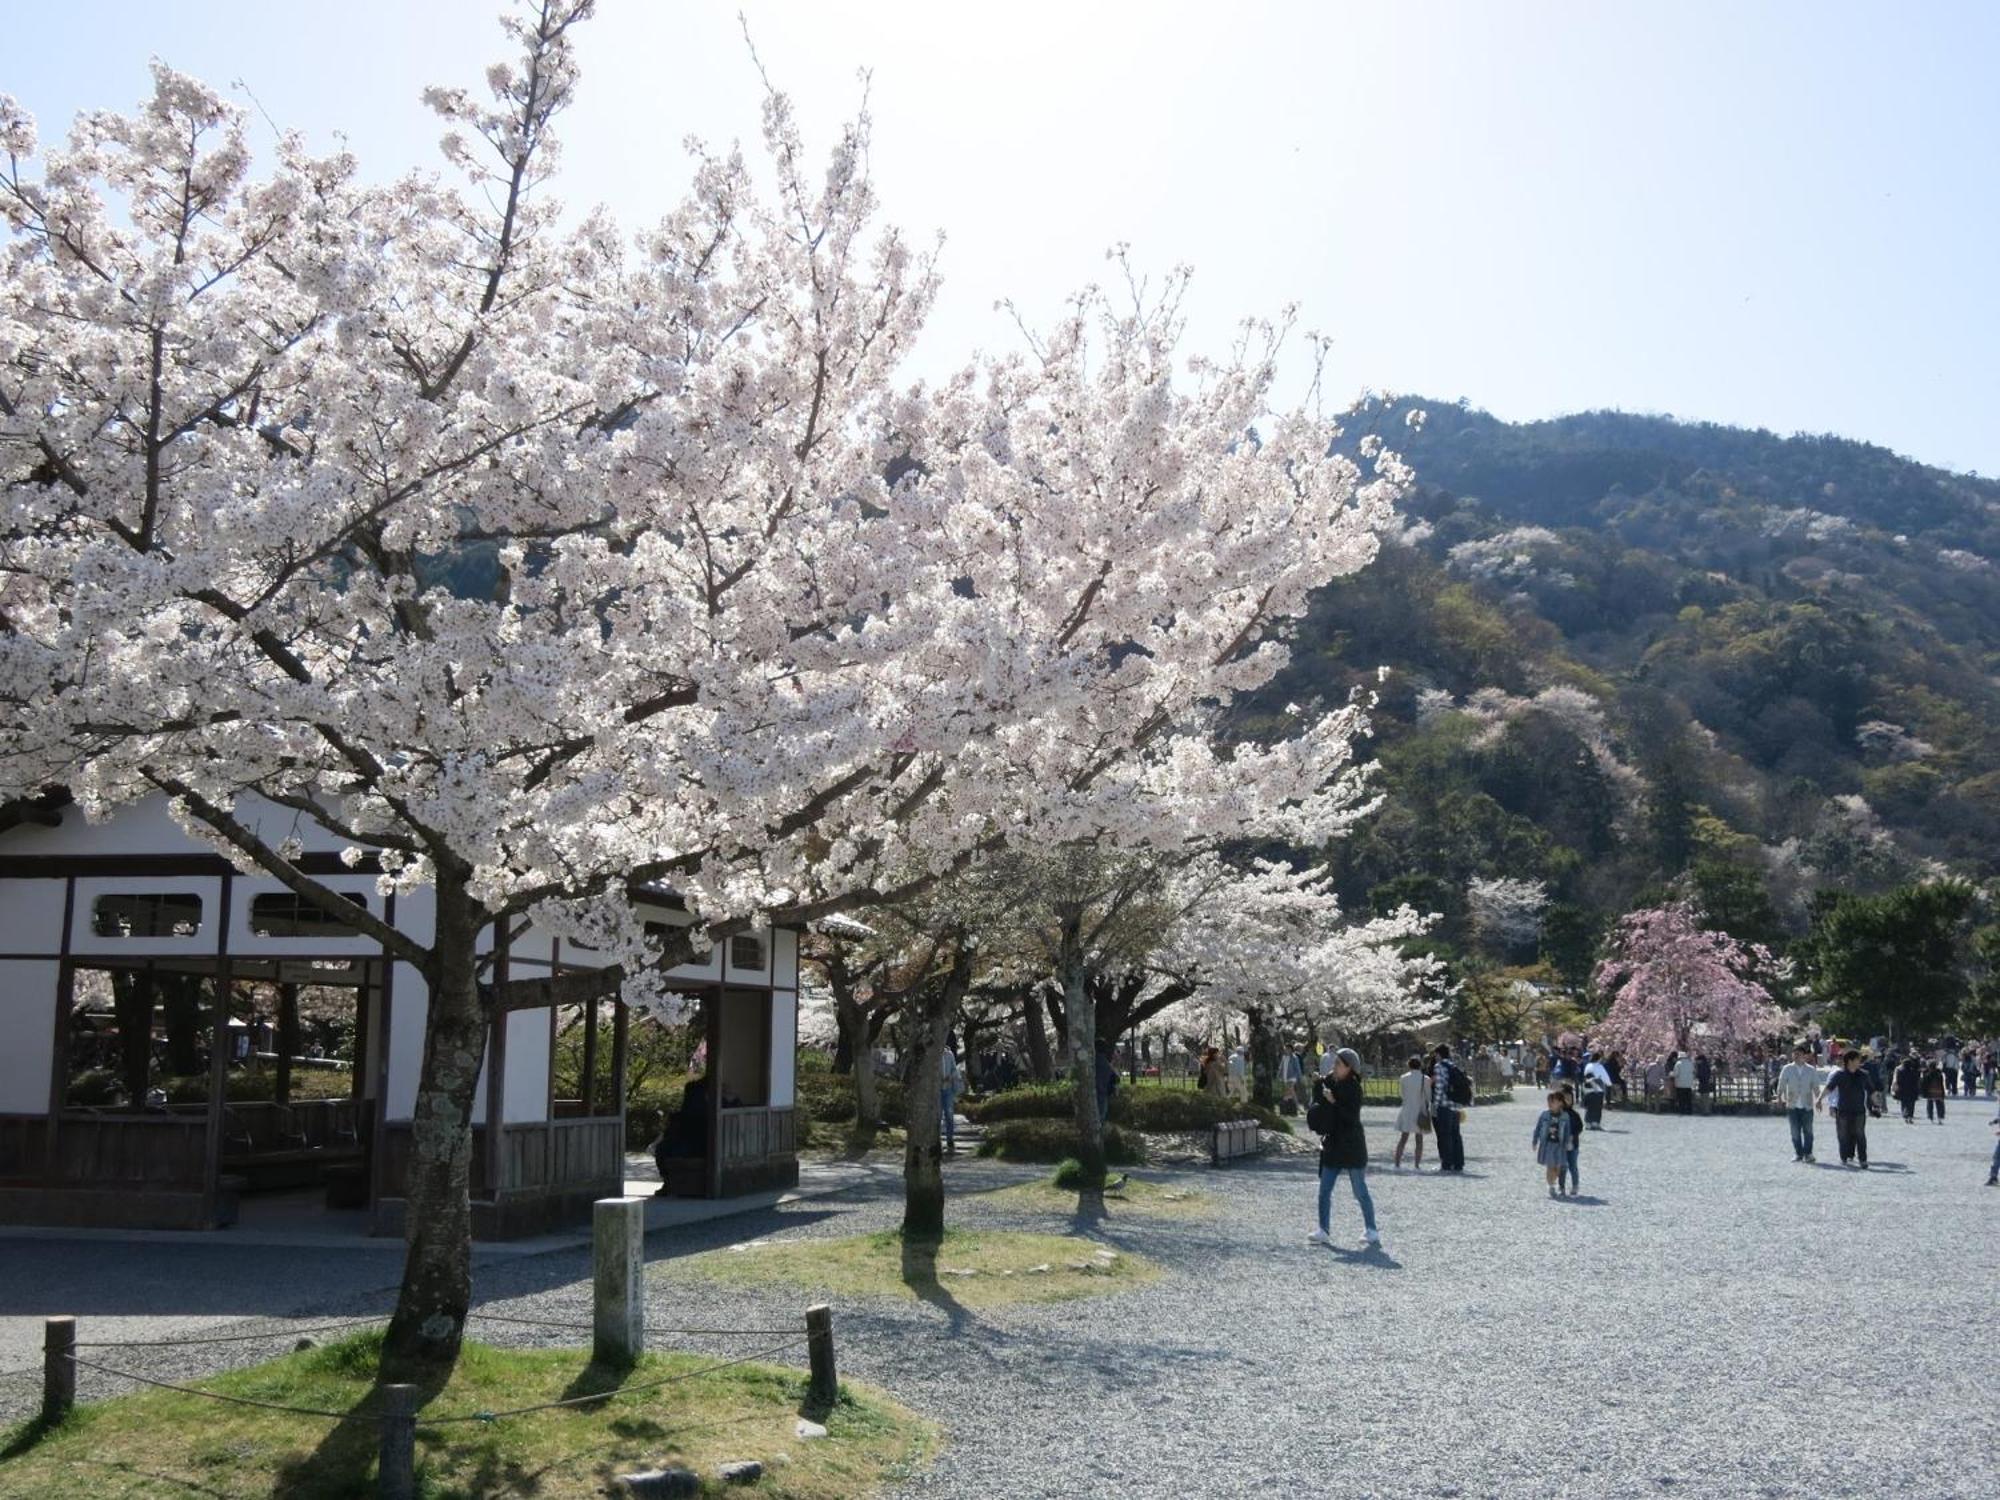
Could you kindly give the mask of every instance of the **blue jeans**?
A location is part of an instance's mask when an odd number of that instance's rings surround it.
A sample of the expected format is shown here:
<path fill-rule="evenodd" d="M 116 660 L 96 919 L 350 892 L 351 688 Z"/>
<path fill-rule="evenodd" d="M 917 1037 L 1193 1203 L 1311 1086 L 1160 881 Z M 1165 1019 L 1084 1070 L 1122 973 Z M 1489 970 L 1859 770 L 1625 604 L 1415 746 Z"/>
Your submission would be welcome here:
<path fill-rule="evenodd" d="M 1789 1108 L 1787 1112 L 1795 1155 L 1801 1158 L 1813 1154 L 1814 1144 L 1814 1114 L 1810 1108 Z"/>
<path fill-rule="evenodd" d="M 942 1087 L 940 1105 L 946 1148 L 955 1151 L 955 1120 L 954 1116 L 955 1090 Z"/>
<path fill-rule="evenodd" d="M 1559 1176 L 1568 1178 L 1570 1192 L 1575 1195 L 1579 1190 L 1579 1148 L 1572 1147 L 1566 1151 L 1564 1166 Z"/>
<path fill-rule="evenodd" d="M 1365 1227 L 1372 1232 L 1376 1227 L 1372 1197 L 1366 1183 L 1365 1168 L 1338 1168 L 1322 1167 L 1320 1171 L 1318 1203 L 1318 1223 L 1322 1233 L 1329 1232 L 1331 1199 L 1335 1186 L 1344 1172 L 1348 1176 L 1354 1196 L 1361 1209 Z"/>
<path fill-rule="evenodd" d="M 2000 1140 L 1996 1140 L 1991 1170 L 1989 1174 L 1991 1178 L 2000 1179 Z"/>

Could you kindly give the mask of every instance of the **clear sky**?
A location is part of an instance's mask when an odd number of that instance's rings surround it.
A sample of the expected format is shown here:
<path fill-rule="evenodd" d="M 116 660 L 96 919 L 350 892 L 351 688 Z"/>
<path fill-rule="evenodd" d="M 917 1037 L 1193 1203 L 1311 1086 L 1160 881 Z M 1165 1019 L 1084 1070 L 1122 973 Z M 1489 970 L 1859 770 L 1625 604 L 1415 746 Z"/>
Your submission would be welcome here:
<path fill-rule="evenodd" d="M 1127 240 L 1141 266 L 1194 265 L 1193 337 L 1214 348 L 1240 316 L 1299 303 L 1303 323 L 1334 336 L 1333 391 L 1412 391 L 1523 418 L 1601 406 L 1865 438 L 1934 463 L 2000 475 L 2000 5 L 1974 0 L 1888 4 L 1810 0 L 1368 1 L 746 0 L 747 17 L 767 67 L 821 143 L 859 100 L 858 69 L 871 68 L 876 171 L 888 216 L 911 232 L 945 231 L 945 289 L 921 358 L 937 366 L 1015 337 L 992 303 L 1005 296 L 1042 321 L 1074 286 L 1106 276 L 1105 249 Z M 472 84 L 499 48 L 495 0 L 369 0 L 251 6 L 172 0 L 71 0 L 12 9 L 0 77 L 55 136 L 78 108 L 136 105 L 151 54 L 222 86 L 243 79 L 277 121 L 322 143 L 343 130 L 374 177 L 434 163 L 438 127 L 416 97 L 425 82 Z M 579 40 L 585 88 L 565 130 L 564 198 L 643 224 L 683 189 L 683 136 L 754 140 L 758 84 L 730 4 L 607 0 Z"/>

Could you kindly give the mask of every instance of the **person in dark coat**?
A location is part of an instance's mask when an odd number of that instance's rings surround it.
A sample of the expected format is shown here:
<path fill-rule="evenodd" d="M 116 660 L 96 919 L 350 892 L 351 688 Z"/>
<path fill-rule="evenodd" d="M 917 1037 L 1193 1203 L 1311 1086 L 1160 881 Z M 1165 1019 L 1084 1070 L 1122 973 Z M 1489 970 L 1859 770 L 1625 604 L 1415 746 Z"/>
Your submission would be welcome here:
<path fill-rule="evenodd" d="M 1381 1245 L 1372 1199 L 1366 1181 L 1367 1149 L 1361 1118 L 1362 1096 L 1359 1056 L 1350 1048 L 1338 1050 L 1332 1071 L 1314 1084 L 1314 1101 L 1307 1115 L 1307 1127 L 1322 1138 L 1318 1203 L 1318 1227 L 1306 1237 L 1311 1244 L 1330 1244 L 1330 1210 L 1333 1191 L 1343 1173 L 1347 1175 L 1364 1221 L 1364 1242 L 1372 1247 Z"/>
<path fill-rule="evenodd" d="M 1933 1060 L 1923 1070 L 1920 1080 L 1920 1087 L 1926 1103 L 1926 1117 L 1940 1124 L 1944 1124 L 1946 1107 L 1945 1098 L 1945 1076 L 1941 1065 Z"/>
<path fill-rule="evenodd" d="M 1906 1123 L 1915 1124 L 1915 1105 L 1921 1094 L 1921 1064 L 1916 1055 L 1912 1054 L 1901 1059 L 1897 1065 L 1893 1077 L 1892 1092 L 1899 1104 Z"/>

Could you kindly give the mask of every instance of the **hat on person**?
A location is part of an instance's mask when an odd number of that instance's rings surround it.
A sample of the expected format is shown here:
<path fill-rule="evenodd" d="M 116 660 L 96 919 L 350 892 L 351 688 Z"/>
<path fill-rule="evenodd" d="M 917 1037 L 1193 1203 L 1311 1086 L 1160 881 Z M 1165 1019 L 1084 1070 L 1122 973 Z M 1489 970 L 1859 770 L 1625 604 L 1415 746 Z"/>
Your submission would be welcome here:
<path fill-rule="evenodd" d="M 1336 1059 L 1345 1063 L 1355 1075 L 1359 1076 L 1362 1070 L 1361 1060 L 1356 1052 L 1350 1048 L 1340 1048 L 1335 1054 Z"/>

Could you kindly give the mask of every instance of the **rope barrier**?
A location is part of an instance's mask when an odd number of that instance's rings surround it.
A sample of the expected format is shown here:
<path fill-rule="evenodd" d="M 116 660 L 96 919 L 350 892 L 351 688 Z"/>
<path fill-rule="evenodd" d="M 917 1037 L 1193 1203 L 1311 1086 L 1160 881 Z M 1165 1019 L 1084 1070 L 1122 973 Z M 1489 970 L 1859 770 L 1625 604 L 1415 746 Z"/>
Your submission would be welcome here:
<path fill-rule="evenodd" d="M 209 1391 L 160 1380 L 132 1372 L 119 1370 L 71 1355 L 67 1357 L 73 1365 L 109 1376 L 179 1393 L 203 1397 L 231 1404 L 340 1421 L 351 1420 L 355 1413 L 298 1407 Z"/>
<path fill-rule="evenodd" d="M 174 1348 L 254 1341 L 273 1338 L 305 1336 L 309 1334 L 334 1331 L 389 1321 L 388 1314 L 373 1317 L 349 1319 L 334 1323 L 273 1329 L 254 1333 L 193 1338 L 146 1341 L 78 1341 L 75 1347 L 108 1349 L 127 1348 Z"/>
<path fill-rule="evenodd" d="M 789 1335 L 793 1330 L 771 1328 L 741 1329 L 699 1328 L 664 1328 L 647 1325 L 645 1334 L 682 1335 L 753 1336 L 781 1337 Z M 576 1331 L 591 1331 L 595 1325 L 589 1322 L 578 1323 L 556 1320 L 529 1318 L 474 1310 L 467 1314 L 468 1320 L 479 1319 L 532 1327 L 545 1327 Z"/>
<path fill-rule="evenodd" d="M 805 1336 L 799 1335 L 778 1346 L 705 1366 L 699 1369 L 635 1385 L 626 1385 L 600 1393 L 493 1412 L 472 1412 L 420 1420 L 419 1427 L 432 1427 L 473 1422 L 489 1423 L 537 1412 L 602 1402 L 655 1389 L 749 1362 L 764 1359 L 806 1342 Z"/>

